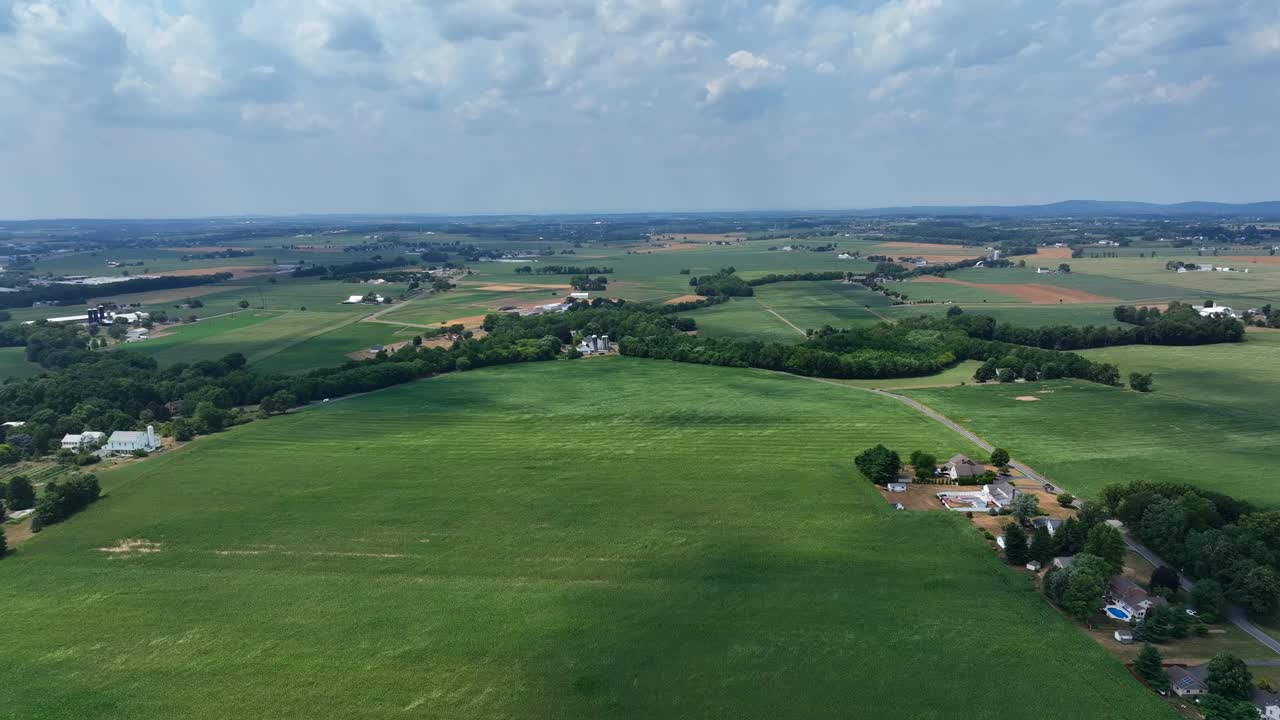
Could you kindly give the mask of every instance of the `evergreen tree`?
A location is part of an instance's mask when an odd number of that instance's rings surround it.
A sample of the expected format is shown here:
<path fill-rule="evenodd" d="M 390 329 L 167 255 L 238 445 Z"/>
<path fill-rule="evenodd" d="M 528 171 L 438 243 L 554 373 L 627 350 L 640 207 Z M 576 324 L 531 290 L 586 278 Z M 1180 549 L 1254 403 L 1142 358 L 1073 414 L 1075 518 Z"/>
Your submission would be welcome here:
<path fill-rule="evenodd" d="M 1025 565 L 1030 558 L 1030 551 L 1028 547 L 1026 531 L 1017 523 L 1010 523 L 1005 528 L 1005 553 L 1007 561 L 1012 565 Z"/>
<path fill-rule="evenodd" d="M 4 500 L 10 510 L 24 510 L 34 507 L 35 501 L 35 491 L 27 477 L 23 475 L 17 475 L 8 482 Z"/>
<path fill-rule="evenodd" d="M 1029 552 L 1031 559 L 1038 561 L 1043 565 L 1046 565 L 1053 560 L 1055 553 L 1055 543 L 1047 528 L 1042 526 L 1036 529 L 1033 533 Z"/>
<path fill-rule="evenodd" d="M 1169 678 L 1163 667 L 1162 653 L 1150 643 L 1146 643 L 1137 656 L 1134 663 L 1134 672 L 1154 690 L 1161 692 L 1169 690 Z"/>

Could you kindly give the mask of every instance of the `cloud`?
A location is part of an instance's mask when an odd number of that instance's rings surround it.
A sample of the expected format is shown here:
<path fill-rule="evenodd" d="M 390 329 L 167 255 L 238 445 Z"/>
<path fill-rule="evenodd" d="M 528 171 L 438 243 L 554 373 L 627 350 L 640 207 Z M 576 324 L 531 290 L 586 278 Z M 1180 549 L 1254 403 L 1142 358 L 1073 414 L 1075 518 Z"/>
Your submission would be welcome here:
<path fill-rule="evenodd" d="M 1204 75 L 1196 79 L 1184 83 L 1170 82 L 1160 82 L 1156 71 L 1150 70 L 1144 73 L 1119 75 L 1108 78 L 1102 87 L 1103 91 L 1124 101 L 1133 104 L 1164 105 L 1187 105 L 1195 103 L 1206 93 L 1217 85 L 1212 75 Z"/>
<path fill-rule="evenodd" d="M 256 103 L 251 102 L 240 105 L 239 118 L 244 128 L 254 134 L 273 136 L 278 135 L 311 135 L 325 133 L 334 129 L 334 125 L 330 119 L 323 115 L 312 111 L 303 102 L 281 103 Z"/>
<path fill-rule="evenodd" d="M 369 18 L 361 14 L 351 13 L 332 20 L 325 43 L 327 49 L 341 52 L 345 51 L 360 52 L 368 54 L 380 54 L 384 49 L 380 34 Z"/>
<path fill-rule="evenodd" d="M 739 50 L 726 57 L 729 70 L 706 82 L 699 105 L 702 109 L 728 121 L 741 121 L 757 116 L 781 100 L 785 67 L 772 63 L 767 57 L 759 56 L 745 50 Z"/>

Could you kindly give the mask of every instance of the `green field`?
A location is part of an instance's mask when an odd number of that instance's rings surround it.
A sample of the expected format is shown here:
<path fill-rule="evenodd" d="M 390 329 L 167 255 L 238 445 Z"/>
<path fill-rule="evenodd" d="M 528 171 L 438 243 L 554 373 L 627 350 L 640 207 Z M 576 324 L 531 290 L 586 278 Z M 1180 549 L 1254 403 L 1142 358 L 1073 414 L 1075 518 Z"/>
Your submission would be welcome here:
<path fill-rule="evenodd" d="M 685 313 L 697 322 L 700 334 L 709 336 L 796 342 L 804 339 L 803 330 L 816 329 L 829 325 L 836 327 L 855 327 L 882 322 L 881 312 L 890 306 L 889 299 L 862 286 L 827 281 L 823 282 L 788 282 L 756 287 L 754 297 L 736 298 L 724 304 Z"/>
<path fill-rule="evenodd" d="M 26 347 L 6 347 L 0 349 L 0 382 L 9 378 L 23 378 L 38 374 L 43 369 L 38 365 L 26 360 Z"/>
<path fill-rule="evenodd" d="M 895 513 L 851 467 L 850 456 L 873 442 L 946 454 L 975 450 L 900 403 L 863 392 L 776 374 L 620 358 L 516 366 L 448 376 L 253 423 L 103 475 L 106 497 L 88 511 L 33 538 L 0 565 L 0 600 L 10 629 L 0 661 L 5 713 L 21 718 L 442 718 L 731 717 L 1024 718 L 1029 710 L 1054 718 L 1173 718 L 1173 714 L 1098 646 L 1046 605 L 1025 575 L 1005 567 L 958 513 Z M 158 552 L 104 553 L 127 540 L 150 542 Z"/>
<path fill-rule="evenodd" d="M 349 353 L 365 350 L 377 344 L 386 344 L 409 340 L 415 335 L 415 328 L 405 327 L 373 322 L 355 322 L 310 338 L 268 356 L 256 363 L 256 367 L 264 371 L 290 373 L 336 366 L 348 360 Z"/>
<path fill-rule="evenodd" d="M 1269 473 L 1274 463 L 1274 439 L 1280 431 L 1273 404 L 1280 391 L 1273 369 L 1280 358 L 1280 344 L 1273 340 L 1252 342 L 1258 334 L 1250 334 L 1250 343 L 1187 348 L 1131 347 L 1084 352 L 1087 357 L 1119 363 L 1124 373 L 1134 370 L 1155 372 L 1156 392 L 1144 394 L 1076 381 L 964 387 L 907 391 L 910 395 L 1003 447 L 1076 494 L 1089 495 L 1114 482 L 1141 478 L 1187 482 L 1268 506 L 1280 506 L 1280 481 Z M 1018 396 L 1040 397 L 1036 402 L 1017 401 Z"/>

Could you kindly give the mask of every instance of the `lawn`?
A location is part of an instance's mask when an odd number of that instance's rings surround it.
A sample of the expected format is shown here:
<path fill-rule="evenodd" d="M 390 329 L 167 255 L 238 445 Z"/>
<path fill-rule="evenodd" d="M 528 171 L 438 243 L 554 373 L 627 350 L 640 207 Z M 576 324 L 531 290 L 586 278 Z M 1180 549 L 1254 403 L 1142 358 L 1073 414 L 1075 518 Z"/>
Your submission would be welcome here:
<path fill-rule="evenodd" d="M 26 360 L 26 347 L 5 347 L 0 349 L 0 381 L 11 378 L 23 378 L 38 374 L 43 369 L 37 364 Z"/>
<path fill-rule="evenodd" d="M 0 564 L 0 599 L 9 631 L 0 663 L 6 713 L 23 718 L 587 718 L 815 718 L 1023 718 L 1029 707 L 1054 718 L 1173 718 L 1172 713 L 1105 652 L 1046 605 L 1026 576 L 1004 566 L 958 513 L 895 513 L 851 467 L 851 454 L 874 442 L 947 454 L 975 449 L 894 400 L 777 374 L 619 358 L 496 368 L 438 378 L 243 426 L 102 476 L 108 497 L 66 524 L 45 530 Z M 127 539 L 155 543 L 156 553 L 108 553 Z"/>

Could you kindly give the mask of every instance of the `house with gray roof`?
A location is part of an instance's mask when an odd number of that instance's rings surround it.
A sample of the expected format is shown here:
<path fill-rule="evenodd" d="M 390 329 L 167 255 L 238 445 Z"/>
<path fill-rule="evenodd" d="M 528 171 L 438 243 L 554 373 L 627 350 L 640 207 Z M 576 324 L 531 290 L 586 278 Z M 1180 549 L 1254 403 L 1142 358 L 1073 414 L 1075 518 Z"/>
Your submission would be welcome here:
<path fill-rule="evenodd" d="M 1205 694 L 1209 691 L 1206 683 L 1207 671 L 1207 665 L 1187 666 L 1176 665 L 1166 668 L 1171 688 L 1179 697 L 1197 697 Z"/>
<path fill-rule="evenodd" d="M 1254 706 L 1263 720 L 1280 720 L 1280 694 L 1277 693 L 1255 688 L 1250 697 L 1250 701 Z"/>
<path fill-rule="evenodd" d="M 1047 529 L 1051 537 L 1055 535 L 1057 530 L 1063 523 L 1063 521 L 1044 516 L 1033 518 L 1031 522 L 1033 529 L 1038 529 L 1042 527 Z"/>
<path fill-rule="evenodd" d="M 955 481 L 976 477 L 982 475 L 985 471 L 984 467 L 962 454 L 957 454 L 948 460 L 948 461 L 943 467 L 943 473 Z"/>

